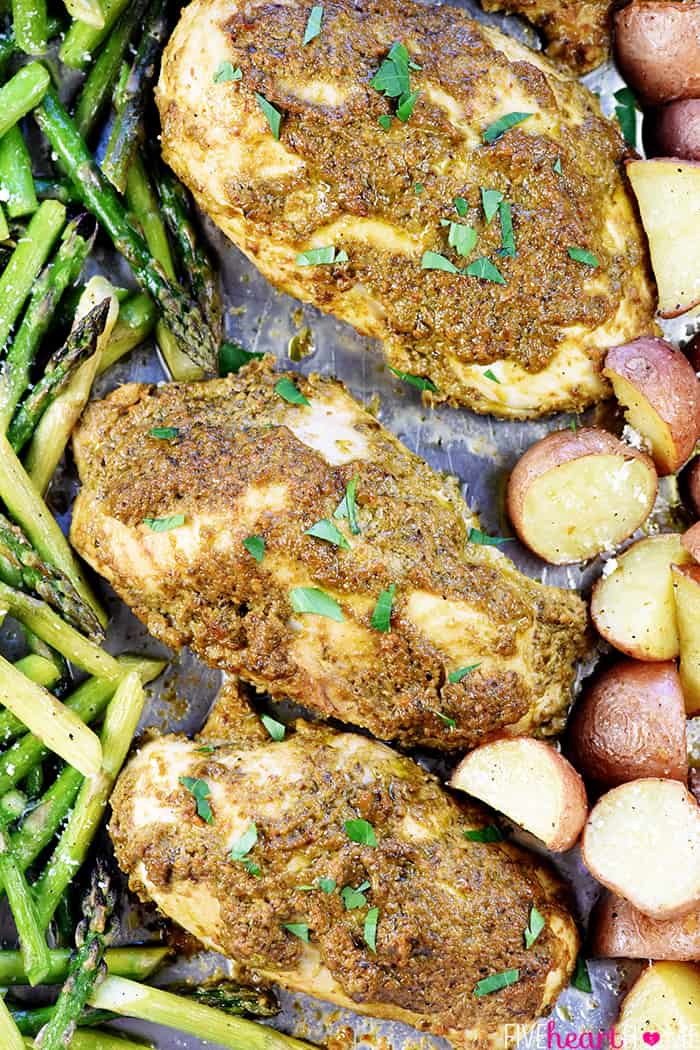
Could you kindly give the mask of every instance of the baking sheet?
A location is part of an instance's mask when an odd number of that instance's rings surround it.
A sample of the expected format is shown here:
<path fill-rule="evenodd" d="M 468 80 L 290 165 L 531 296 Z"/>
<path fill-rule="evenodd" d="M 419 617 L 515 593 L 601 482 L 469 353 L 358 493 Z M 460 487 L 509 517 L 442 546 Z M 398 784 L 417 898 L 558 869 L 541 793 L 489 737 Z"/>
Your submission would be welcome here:
<path fill-rule="evenodd" d="M 522 452 L 540 437 L 571 422 L 567 415 L 536 422 L 504 422 L 447 407 L 426 409 L 418 392 L 395 378 L 387 370 L 376 347 L 345 325 L 276 291 L 208 221 L 203 222 L 208 238 L 221 267 L 228 337 L 239 341 L 246 349 L 273 353 L 282 367 L 339 376 L 363 403 L 377 405 L 378 417 L 395 434 L 434 467 L 458 476 L 466 501 L 481 514 L 483 527 L 496 533 L 510 532 L 503 517 L 502 498 L 506 476 Z M 272 1023 L 280 1029 L 320 1045 L 367 1050 L 448 1050 L 447 1041 L 421 1035 L 403 1025 L 367 1019 L 306 997 L 280 992 L 282 1011 Z M 155 726 L 162 730 L 194 732 L 202 725 L 218 687 L 220 677 L 185 650 L 150 691 L 142 726 Z M 563 993 L 551 1018 L 563 1045 L 567 1033 L 606 1030 L 616 1019 L 618 998 L 638 969 L 636 964 L 619 965 L 594 960 L 588 965 L 594 992 L 586 994 L 570 988 Z M 514 542 L 507 551 L 523 571 L 550 584 L 587 589 L 600 570 L 600 559 L 583 568 L 547 566 Z M 167 378 L 152 346 L 145 346 L 99 379 L 94 393 L 99 397 L 125 381 L 159 381 Z M 108 596 L 113 613 L 107 644 L 111 651 L 165 652 L 164 648 L 149 637 L 123 604 Z M 584 924 L 597 895 L 596 885 L 583 868 L 576 849 L 551 859 L 573 887 L 576 915 Z M 147 1037 L 159 1048 L 196 1050 L 213 1044 L 152 1025 L 123 1021 L 113 1027 Z M 59 470 L 50 493 L 50 502 L 65 528 L 77 482 L 70 463 Z M 609 64 L 584 78 L 608 114 L 614 110 L 613 94 L 623 83 Z M 535 33 L 514 17 L 484 14 L 471 0 L 454 3 L 535 47 L 540 47 Z M 209 955 L 179 961 L 159 978 L 228 969 L 225 959 Z M 307 327 L 311 332 L 312 351 L 299 362 L 289 358 L 289 342 Z M 522 1048 L 548 1047 L 546 1018 L 519 1043 Z M 124 283 L 124 265 L 106 253 L 99 263 L 102 271 Z M 676 338 L 689 334 L 695 324 L 680 318 L 667 332 Z M 586 418 L 612 422 L 609 406 L 590 410 Z M 503 1046 L 515 1048 L 520 1041 L 515 1030 Z M 539 850 L 537 842 L 520 833 L 517 839 Z M 663 517 L 666 492 L 658 511 Z"/>

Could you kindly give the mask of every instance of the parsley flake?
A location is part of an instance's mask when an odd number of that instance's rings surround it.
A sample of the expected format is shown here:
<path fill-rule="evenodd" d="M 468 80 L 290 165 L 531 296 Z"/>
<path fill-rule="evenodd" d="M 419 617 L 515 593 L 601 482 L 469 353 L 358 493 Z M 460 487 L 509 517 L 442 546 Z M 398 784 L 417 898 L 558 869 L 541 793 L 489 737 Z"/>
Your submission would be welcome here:
<path fill-rule="evenodd" d="M 467 275 L 498 284 L 505 284 L 506 282 L 502 275 L 493 263 L 485 257 L 480 257 L 470 264 L 465 271 Z"/>
<path fill-rule="evenodd" d="M 424 186 L 420 183 L 415 183 L 414 190 L 414 191 L 416 195 L 420 195 L 422 194 L 424 190 Z"/>
<path fill-rule="evenodd" d="M 185 776 L 179 778 L 180 783 L 193 796 L 196 802 L 196 810 L 199 817 L 209 824 L 213 823 L 213 814 L 208 799 L 210 795 L 210 790 L 208 784 L 202 779 Z"/>
<path fill-rule="evenodd" d="M 458 274 L 462 272 L 446 257 L 438 253 L 431 251 L 425 251 L 421 259 L 421 269 L 428 270 L 440 270 L 454 274 Z"/>
<path fill-rule="evenodd" d="M 264 537 L 257 535 L 250 535 L 243 540 L 242 544 L 245 549 L 254 559 L 258 563 L 262 562 L 265 551 L 265 542 Z"/>
<path fill-rule="evenodd" d="M 233 845 L 230 852 L 230 859 L 241 863 L 258 843 L 258 835 L 256 823 L 253 821 L 245 832 Z"/>
<path fill-rule="evenodd" d="M 270 736 L 274 741 L 279 742 L 284 739 L 286 731 L 286 725 L 265 714 L 261 716 L 261 721 Z"/>
<path fill-rule="evenodd" d="M 413 112 L 417 100 L 420 94 L 419 90 L 403 97 L 399 103 L 396 111 L 396 115 L 399 120 L 405 123 L 409 120 Z"/>
<path fill-rule="evenodd" d="M 195 749 L 197 753 L 207 754 L 211 754 L 217 750 L 217 745 L 203 745 Z"/>
<path fill-rule="evenodd" d="M 569 429 L 573 431 L 572 432 L 576 433 L 578 426 L 576 417 L 573 417 L 570 422 L 569 425 Z"/>
<path fill-rule="evenodd" d="M 491 975 L 479 981 L 476 986 L 473 994 L 478 997 L 484 996 L 500 990 L 519 981 L 520 974 L 518 969 L 511 969 L 503 972 Z"/>
<path fill-rule="evenodd" d="M 371 619 L 371 625 L 373 629 L 382 632 L 389 632 L 391 628 L 391 617 L 394 597 L 396 590 L 396 584 L 391 584 L 389 588 L 381 592 L 377 600 Z"/>
<path fill-rule="evenodd" d="M 422 391 L 437 392 L 437 388 L 431 380 L 414 374 L 404 372 L 389 366 L 389 370 L 398 378 Z"/>
<path fill-rule="evenodd" d="M 306 943 L 309 943 L 309 926 L 305 923 L 286 923 L 281 925 L 287 930 L 295 936 Z"/>
<path fill-rule="evenodd" d="M 392 122 L 392 116 L 387 114 L 382 114 L 377 118 L 380 125 L 386 132 L 390 129 Z"/>
<path fill-rule="evenodd" d="M 501 247 L 497 253 L 502 256 L 515 257 L 516 253 L 515 241 L 512 220 L 512 214 L 511 205 L 505 201 L 501 201 L 498 206 L 501 229 Z"/>
<path fill-rule="evenodd" d="M 468 203 L 466 199 L 460 196 L 456 196 L 453 201 L 455 209 L 460 217 L 466 217 L 468 210 Z"/>
<path fill-rule="evenodd" d="M 545 919 L 533 904 L 530 911 L 528 927 L 524 930 L 524 940 L 526 949 L 530 949 L 542 932 L 545 926 Z"/>
<path fill-rule="evenodd" d="M 238 372 L 242 367 L 251 361 L 265 356 L 262 352 L 255 352 L 247 351 L 237 343 L 226 341 L 221 344 L 219 352 L 219 375 L 223 377 L 230 374 Z"/>
<path fill-rule="evenodd" d="M 336 882 L 333 878 L 327 877 L 322 877 L 318 879 L 318 886 L 324 894 L 331 895 L 336 889 Z"/>
<path fill-rule="evenodd" d="M 387 98 L 397 100 L 396 116 L 403 122 L 407 121 L 411 116 L 420 91 L 411 92 L 410 70 L 420 70 L 420 66 L 411 60 L 407 48 L 399 42 L 394 42 L 387 56 L 382 62 L 379 69 L 370 82 L 372 87 Z M 387 131 L 391 123 L 391 118 L 388 114 L 377 119 Z"/>
<path fill-rule="evenodd" d="M 500 385 L 500 381 L 491 369 L 486 369 L 483 374 L 486 378 Z"/>
<path fill-rule="evenodd" d="M 238 67 L 234 68 L 230 61 L 222 61 L 217 68 L 212 78 L 214 83 L 218 84 L 233 81 L 238 81 L 242 79 L 242 70 Z"/>
<path fill-rule="evenodd" d="M 476 663 L 471 665 L 465 666 L 448 674 L 448 681 L 451 683 L 459 683 L 468 675 L 481 666 L 481 663 Z"/>
<path fill-rule="evenodd" d="M 468 541 L 475 544 L 491 546 L 498 546 L 508 542 L 512 542 L 513 537 L 494 537 L 476 528 L 471 527 L 469 530 Z"/>
<path fill-rule="evenodd" d="M 149 432 L 150 436 L 162 440 L 168 440 L 176 438 L 179 436 L 179 429 L 174 427 L 154 427 Z"/>
<path fill-rule="evenodd" d="M 485 143 L 492 143 L 502 136 L 504 133 L 533 115 L 532 113 L 526 112 L 511 112 L 499 118 L 488 126 L 483 134 L 483 139 Z"/>
<path fill-rule="evenodd" d="M 586 960 L 582 956 L 578 956 L 575 969 L 571 979 L 572 986 L 578 990 L 587 993 L 592 993 L 592 986 Z"/>
<path fill-rule="evenodd" d="M 443 220 L 449 227 L 448 244 L 453 247 L 462 258 L 468 256 L 476 245 L 478 235 L 476 230 L 472 227 L 467 225 L 447 220 Z"/>
<path fill-rule="evenodd" d="M 366 906 L 367 900 L 364 891 L 370 888 L 371 884 L 369 881 L 364 881 L 361 885 L 356 888 L 349 886 L 345 886 L 341 891 L 341 898 L 345 906 L 346 910 L 351 911 Z"/>
<path fill-rule="evenodd" d="M 568 247 L 567 250 L 568 254 L 573 260 L 593 268 L 599 267 L 600 263 L 596 256 L 589 251 L 585 249 L 577 247 Z"/>
<path fill-rule="evenodd" d="M 465 830 L 464 835 L 468 840 L 481 843 L 492 843 L 499 842 L 504 840 L 504 836 L 500 829 L 494 824 L 478 829 Z"/>
<path fill-rule="evenodd" d="M 332 245 L 307 250 L 307 251 L 300 253 L 296 256 L 296 265 L 303 266 L 330 265 L 349 262 L 349 258 L 347 254 L 344 250 L 338 250 Z"/>
<path fill-rule="evenodd" d="M 304 534 L 310 536 L 320 539 L 334 546 L 345 549 L 350 549 L 350 545 L 345 537 L 329 518 L 320 520 L 306 530 Z"/>
<path fill-rule="evenodd" d="M 553 165 L 552 164 L 552 169 L 555 173 L 559 175 L 563 175 L 562 166 L 560 157 L 557 158 Z"/>
<path fill-rule="evenodd" d="M 289 595 L 292 606 L 295 612 L 303 614 L 313 614 L 323 616 L 339 622 L 344 622 L 343 612 L 339 604 L 330 596 L 318 588 L 312 587 L 298 587 L 291 590 Z"/>
<path fill-rule="evenodd" d="M 361 532 L 357 522 L 356 509 L 356 496 L 357 478 L 353 477 L 347 484 L 345 495 L 333 513 L 333 517 L 337 519 L 343 518 L 347 519 L 352 534 L 357 535 Z"/>
<path fill-rule="evenodd" d="M 154 532 L 163 532 L 168 531 L 183 525 L 185 521 L 185 514 L 177 514 L 159 518 L 152 518 L 148 517 L 143 519 L 144 524 Z"/>
<path fill-rule="evenodd" d="M 308 406 L 310 402 L 289 377 L 284 376 L 274 385 L 274 391 L 284 400 L 291 404 L 302 405 Z"/>
<path fill-rule="evenodd" d="M 279 141 L 282 118 L 282 113 L 261 94 L 255 91 L 255 97 L 265 117 L 272 132 L 274 138 Z"/>
<path fill-rule="evenodd" d="M 306 26 L 303 39 L 303 46 L 308 44 L 320 34 L 324 11 L 323 5 L 315 5 L 311 9 Z"/>
<path fill-rule="evenodd" d="M 457 724 L 455 719 L 445 715 L 441 712 L 436 709 L 433 713 L 444 722 L 445 725 L 451 730 L 456 729 Z"/>
<path fill-rule="evenodd" d="M 637 144 L 637 109 L 635 96 L 627 86 L 614 93 L 614 98 L 618 104 L 615 108 L 615 113 L 626 143 L 634 149 Z"/>
<path fill-rule="evenodd" d="M 490 224 L 498 209 L 499 203 L 503 201 L 505 195 L 499 190 L 480 187 L 482 207 L 487 224 Z"/>
<path fill-rule="evenodd" d="M 344 829 L 349 839 L 354 842 L 363 845 L 374 847 L 378 844 L 373 826 L 366 820 L 357 818 L 349 820 L 344 823 Z"/>
<path fill-rule="evenodd" d="M 365 920 L 363 933 L 364 941 L 372 952 L 376 954 L 376 940 L 379 915 L 379 908 L 373 907 L 368 912 Z"/>

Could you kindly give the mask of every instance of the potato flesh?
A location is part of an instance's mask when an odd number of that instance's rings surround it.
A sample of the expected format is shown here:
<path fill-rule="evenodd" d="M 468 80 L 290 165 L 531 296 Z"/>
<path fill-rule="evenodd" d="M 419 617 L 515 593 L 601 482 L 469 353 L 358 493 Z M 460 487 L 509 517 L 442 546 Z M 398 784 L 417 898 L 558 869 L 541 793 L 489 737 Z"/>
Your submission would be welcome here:
<path fill-rule="evenodd" d="M 624 1041 L 624 1045 L 634 1047 L 654 1044 L 639 1042 L 643 1032 L 659 1033 L 658 1050 L 700 1050 L 700 968 L 691 963 L 660 962 L 654 964 L 644 971 L 625 999 L 616 1032 Z"/>
<path fill-rule="evenodd" d="M 631 383 L 625 378 L 613 372 L 608 372 L 616 399 L 625 407 L 625 416 L 631 427 L 645 438 L 649 444 L 655 462 L 663 473 L 673 473 L 678 456 L 670 428 L 662 419 L 659 414 L 644 395 Z"/>
<path fill-rule="evenodd" d="M 654 500 L 656 480 L 642 461 L 614 455 L 589 455 L 563 464 L 543 474 L 531 483 L 524 501 L 522 532 L 533 540 L 533 549 L 547 560 L 555 564 L 585 560 L 616 546 L 635 531 L 648 515 Z"/>
<path fill-rule="evenodd" d="M 659 292 L 659 312 L 671 316 L 687 311 L 700 301 L 700 241 L 696 235 L 700 225 L 700 166 L 688 162 L 668 160 L 632 161 L 627 166 L 627 172 L 638 201 L 643 224 L 648 236 L 653 269 Z"/>
<path fill-rule="evenodd" d="M 679 640 L 680 656 L 679 671 L 687 713 L 693 715 L 700 713 L 700 584 L 694 579 L 686 576 L 681 572 L 673 571 L 673 580 Z"/>
<path fill-rule="evenodd" d="M 682 546 L 678 534 L 669 534 L 641 540 L 619 557 L 617 568 L 609 575 L 600 580 L 594 592 L 591 605 L 592 616 L 599 633 L 616 648 L 638 659 L 645 660 L 667 660 L 676 658 L 679 653 L 679 640 L 670 567 L 672 563 L 685 564 L 692 559 Z"/>

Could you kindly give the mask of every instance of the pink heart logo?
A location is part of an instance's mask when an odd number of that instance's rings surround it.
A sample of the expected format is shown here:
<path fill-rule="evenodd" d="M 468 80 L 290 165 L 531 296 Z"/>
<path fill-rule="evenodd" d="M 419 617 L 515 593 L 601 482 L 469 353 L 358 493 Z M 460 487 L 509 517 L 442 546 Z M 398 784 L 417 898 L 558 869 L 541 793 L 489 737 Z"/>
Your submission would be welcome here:
<path fill-rule="evenodd" d="M 649 1046 L 655 1046 L 660 1040 L 660 1032 L 645 1032 L 643 1035 L 643 1042 Z"/>

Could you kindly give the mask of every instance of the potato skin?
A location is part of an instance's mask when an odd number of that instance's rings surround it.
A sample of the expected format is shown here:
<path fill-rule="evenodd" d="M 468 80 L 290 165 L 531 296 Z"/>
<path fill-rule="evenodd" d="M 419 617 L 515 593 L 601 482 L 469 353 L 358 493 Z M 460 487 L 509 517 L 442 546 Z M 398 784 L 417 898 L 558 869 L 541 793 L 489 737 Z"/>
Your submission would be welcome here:
<path fill-rule="evenodd" d="M 653 157 L 657 156 L 674 157 L 687 160 L 700 161 L 700 99 L 680 99 L 647 113 L 644 119 L 644 138 L 647 155 Z"/>
<path fill-rule="evenodd" d="M 682 545 L 696 561 L 700 562 L 700 522 L 697 522 L 682 535 L 681 540 Z"/>
<path fill-rule="evenodd" d="M 655 449 L 656 463 L 662 473 L 675 473 L 691 455 L 697 439 L 700 420 L 700 385 L 696 374 L 685 355 L 669 343 L 654 337 L 644 337 L 611 349 L 606 356 L 604 372 L 613 383 L 616 375 L 622 377 L 645 399 L 667 427 L 671 437 L 672 450 L 665 454 Z"/>
<path fill-rule="evenodd" d="M 663 920 L 654 919 L 645 915 L 622 897 L 606 892 L 599 901 L 591 918 L 591 955 L 608 958 L 651 959 L 655 961 L 694 961 L 700 959 L 700 908 L 680 917 Z"/>
<path fill-rule="evenodd" d="M 687 781 L 686 714 L 679 676 L 674 662 L 644 663 L 625 658 L 602 672 L 584 692 L 569 721 L 566 740 L 566 752 L 574 765 L 587 781 L 599 789 L 607 789 L 628 781 L 645 777 L 664 777 Z"/>
<path fill-rule="evenodd" d="M 692 461 L 684 475 L 684 489 L 686 498 L 695 516 L 700 518 L 700 456 Z"/>
<path fill-rule="evenodd" d="M 615 54 L 617 63 L 624 78 L 643 102 L 655 104 L 700 97 L 700 4 L 679 0 L 635 0 L 614 15 Z"/>

